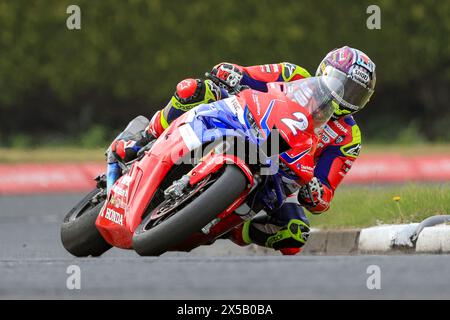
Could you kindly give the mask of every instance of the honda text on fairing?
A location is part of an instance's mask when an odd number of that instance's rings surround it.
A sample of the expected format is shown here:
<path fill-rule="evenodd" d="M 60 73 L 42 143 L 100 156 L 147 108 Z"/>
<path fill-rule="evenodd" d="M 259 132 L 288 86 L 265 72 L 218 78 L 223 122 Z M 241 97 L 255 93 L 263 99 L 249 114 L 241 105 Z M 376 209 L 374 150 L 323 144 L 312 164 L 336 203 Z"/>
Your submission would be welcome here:
<path fill-rule="evenodd" d="M 343 83 L 335 78 L 323 76 L 299 80 L 288 83 L 269 83 L 267 93 L 241 87 L 229 98 L 212 103 L 199 105 L 178 118 L 155 140 L 140 150 L 137 158 L 127 163 L 121 163 L 123 174 L 107 192 L 105 175 L 97 177 L 97 187 L 66 215 L 61 230 L 61 236 L 64 247 L 75 256 L 99 256 L 113 246 L 124 249 L 134 249 L 139 255 L 159 255 L 169 250 L 188 251 L 199 246 L 212 243 L 262 210 L 271 211 L 282 206 L 286 199 L 287 190 L 283 181 L 290 180 L 293 184 L 306 185 L 313 177 L 314 160 L 313 156 L 323 128 L 335 110 L 334 99 L 343 95 Z M 149 121 L 143 117 L 138 117 L 129 126 L 128 134 L 133 134 L 133 127 L 144 128 Z M 272 140 L 277 142 L 279 149 L 272 153 L 273 146 L 268 146 Z M 257 150 L 257 162 L 248 150 Z M 246 152 L 235 152 L 241 145 Z M 279 139 L 272 139 L 275 133 Z"/>

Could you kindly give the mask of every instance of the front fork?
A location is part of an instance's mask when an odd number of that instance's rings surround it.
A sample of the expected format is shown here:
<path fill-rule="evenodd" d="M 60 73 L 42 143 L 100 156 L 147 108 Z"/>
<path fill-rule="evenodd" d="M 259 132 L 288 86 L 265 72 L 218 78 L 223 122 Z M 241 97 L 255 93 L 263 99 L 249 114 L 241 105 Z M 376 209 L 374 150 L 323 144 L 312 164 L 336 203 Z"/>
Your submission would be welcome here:
<path fill-rule="evenodd" d="M 106 178 L 107 188 L 107 194 L 109 194 L 110 190 L 113 185 L 121 175 L 121 169 L 118 163 L 116 162 L 112 162 L 114 163 L 108 163 L 107 168 Z"/>

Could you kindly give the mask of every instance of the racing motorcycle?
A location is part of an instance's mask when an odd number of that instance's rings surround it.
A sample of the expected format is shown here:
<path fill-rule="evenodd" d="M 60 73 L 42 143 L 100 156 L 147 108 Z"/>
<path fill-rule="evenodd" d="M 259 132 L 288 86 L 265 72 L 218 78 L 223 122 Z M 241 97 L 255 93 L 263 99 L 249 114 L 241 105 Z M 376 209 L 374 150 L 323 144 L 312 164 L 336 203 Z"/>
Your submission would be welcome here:
<path fill-rule="evenodd" d="M 337 79 L 328 77 L 314 77 L 286 83 L 269 83 L 267 92 L 256 91 L 245 87 L 229 88 L 230 97 L 213 103 L 200 105 L 185 113 L 173 122 L 158 139 L 154 140 L 140 150 L 136 159 L 128 163 L 120 163 L 122 175 L 108 190 L 105 175 L 97 176 L 97 187 L 76 205 L 65 217 L 61 229 L 61 239 L 66 250 L 75 256 L 99 256 L 112 247 L 135 250 L 141 256 L 157 256 L 169 251 L 189 251 L 201 245 L 213 244 L 216 239 L 227 236 L 228 232 L 262 211 L 271 212 L 281 206 L 290 192 L 300 185 L 305 185 L 313 178 L 314 154 L 320 132 L 334 111 L 333 100 L 343 95 L 343 86 Z M 141 116 L 132 121 L 123 134 L 128 136 L 136 134 L 148 124 L 148 120 Z M 209 78 L 223 86 L 227 84 L 207 73 Z"/>

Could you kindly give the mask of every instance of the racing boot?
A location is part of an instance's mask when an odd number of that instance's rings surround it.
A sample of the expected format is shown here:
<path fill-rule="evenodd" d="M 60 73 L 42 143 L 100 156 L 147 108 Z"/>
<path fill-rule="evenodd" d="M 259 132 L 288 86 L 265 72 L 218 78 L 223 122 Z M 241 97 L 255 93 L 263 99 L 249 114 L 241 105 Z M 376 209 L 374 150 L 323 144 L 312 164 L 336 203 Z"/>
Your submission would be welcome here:
<path fill-rule="evenodd" d="M 262 246 L 279 250 L 284 255 L 293 255 L 299 253 L 301 249 L 308 239 L 310 230 L 308 221 L 301 207 L 294 203 L 285 203 L 281 208 L 273 212 L 271 216 L 261 216 L 245 222 L 239 226 L 230 231 L 229 235 L 229 239 L 240 246 L 244 246 L 253 243 Z"/>

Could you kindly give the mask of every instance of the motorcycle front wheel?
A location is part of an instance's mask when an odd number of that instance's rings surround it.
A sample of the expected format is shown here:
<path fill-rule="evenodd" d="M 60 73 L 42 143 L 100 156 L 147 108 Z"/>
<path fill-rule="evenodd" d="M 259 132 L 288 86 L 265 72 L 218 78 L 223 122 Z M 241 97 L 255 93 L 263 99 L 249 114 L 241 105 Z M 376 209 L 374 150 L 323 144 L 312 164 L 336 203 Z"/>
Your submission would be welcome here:
<path fill-rule="evenodd" d="M 222 171 L 213 176 L 209 176 L 205 179 L 194 186 L 182 197 L 178 199 L 166 199 L 149 213 L 145 217 L 134 233 L 133 238 L 133 248 L 140 256 L 157 256 L 163 253 L 181 243 L 194 233 L 199 231 L 233 203 L 242 193 L 246 189 L 247 183 L 247 179 L 239 168 L 233 165 L 226 165 Z M 160 218 L 154 218 L 160 216 Z"/>

